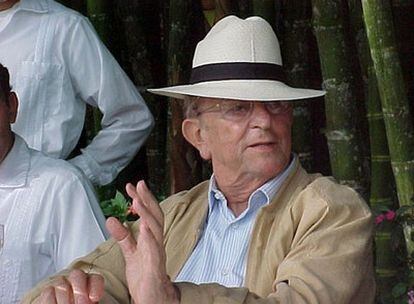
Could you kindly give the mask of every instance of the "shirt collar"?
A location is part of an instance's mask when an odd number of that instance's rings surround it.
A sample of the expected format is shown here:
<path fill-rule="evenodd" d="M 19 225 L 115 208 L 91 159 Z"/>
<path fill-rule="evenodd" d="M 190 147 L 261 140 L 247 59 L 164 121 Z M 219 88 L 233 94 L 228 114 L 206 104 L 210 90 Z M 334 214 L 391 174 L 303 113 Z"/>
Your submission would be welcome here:
<path fill-rule="evenodd" d="M 49 10 L 49 4 L 47 0 L 20 0 L 20 3 L 19 10 L 31 11 L 37 13 L 47 13 Z"/>
<path fill-rule="evenodd" d="M 258 202 L 262 205 L 268 204 L 273 199 L 283 182 L 294 168 L 295 161 L 298 156 L 293 153 L 289 164 L 283 171 L 273 178 L 261 186 L 252 193 L 249 198 L 248 203 L 248 210 L 252 202 Z M 223 201 L 225 198 L 222 192 L 218 189 L 214 174 L 214 172 L 210 178 L 208 196 L 209 210 L 209 214 L 219 200 Z"/>
<path fill-rule="evenodd" d="M 27 181 L 28 174 L 30 166 L 30 155 L 29 150 L 25 142 L 20 137 L 16 135 L 15 137 L 15 141 L 12 148 L 9 152 L 6 157 L 0 165 L 0 188 L 17 188 L 25 186 Z"/>

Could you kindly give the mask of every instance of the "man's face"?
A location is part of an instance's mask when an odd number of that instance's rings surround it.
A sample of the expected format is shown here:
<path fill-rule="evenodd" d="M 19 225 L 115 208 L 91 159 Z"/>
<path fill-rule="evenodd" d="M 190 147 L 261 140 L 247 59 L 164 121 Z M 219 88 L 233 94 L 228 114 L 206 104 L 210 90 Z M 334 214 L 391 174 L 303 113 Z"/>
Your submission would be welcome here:
<path fill-rule="evenodd" d="M 292 109 L 290 105 L 281 113 L 273 114 L 267 109 L 263 103 L 257 102 L 253 103 L 250 114 L 244 119 L 236 122 L 227 119 L 218 111 L 207 112 L 203 113 L 203 109 L 210 108 L 219 102 L 227 101 L 201 97 L 199 110 L 203 114 L 199 115 L 201 135 L 205 140 L 205 144 L 200 151 L 204 158 L 211 159 L 215 175 L 221 174 L 236 180 L 246 178 L 259 180 L 264 182 L 280 173 L 289 162 L 291 151 L 291 141 Z"/>
<path fill-rule="evenodd" d="M 9 97 L 9 103 L 7 103 L 2 99 L 0 97 L 0 164 L 10 149 L 13 143 L 13 134 L 11 130 L 11 124 L 15 121 L 17 112 L 17 99 L 14 93 L 11 93 Z"/>

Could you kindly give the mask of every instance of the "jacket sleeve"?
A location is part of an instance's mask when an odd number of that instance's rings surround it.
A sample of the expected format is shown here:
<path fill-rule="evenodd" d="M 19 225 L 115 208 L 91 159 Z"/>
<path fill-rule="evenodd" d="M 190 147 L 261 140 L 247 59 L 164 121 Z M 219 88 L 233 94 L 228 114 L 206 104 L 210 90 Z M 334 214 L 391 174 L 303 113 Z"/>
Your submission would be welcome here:
<path fill-rule="evenodd" d="M 251 292 L 246 288 L 228 288 L 215 284 L 196 285 L 189 283 L 176 283 L 181 292 L 181 304 L 193 304 L 196 298 L 198 304 L 223 304 L 227 303 L 238 304 L 297 304 L 306 303 L 323 304 L 374 303 L 375 285 L 372 266 L 372 230 L 373 226 L 371 214 L 367 206 L 354 191 L 346 187 L 326 182 L 313 185 L 300 194 L 290 208 L 289 220 L 295 231 L 289 251 L 276 269 L 269 269 L 269 273 L 276 273 L 271 294 L 259 296 Z M 267 246 L 264 250 L 272 250 Z"/>
<path fill-rule="evenodd" d="M 68 276 L 72 269 L 80 269 L 87 273 L 93 273 L 100 274 L 105 279 L 105 295 L 101 303 L 130 303 L 130 299 L 125 274 L 125 265 L 122 253 L 117 243 L 112 238 L 99 246 L 91 253 L 86 256 L 74 261 L 68 268 L 45 280 L 40 283 L 34 288 L 27 293 L 25 295 L 22 301 L 23 304 L 33 303 L 45 287 L 53 284 L 57 277 L 64 276 Z M 136 234 L 138 225 L 130 225 L 130 229 Z"/>
<path fill-rule="evenodd" d="M 79 17 L 79 20 L 68 35 L 64 52 L 64 56 L 67 63 L 72 85 L 78 98 L 100 110 L 103 115 L 101 122 L 102 128 L 89 145 L 81 150 L 82 154 L 69 161 L 82 170 L 93 184 L 104 185 L 110 183 L 118 174 L 132 159 L 148 137 L 153 125 L 153 117 L 141 96 L 134 85 L 98 37 L 92 26 L 86 18 Z"/>

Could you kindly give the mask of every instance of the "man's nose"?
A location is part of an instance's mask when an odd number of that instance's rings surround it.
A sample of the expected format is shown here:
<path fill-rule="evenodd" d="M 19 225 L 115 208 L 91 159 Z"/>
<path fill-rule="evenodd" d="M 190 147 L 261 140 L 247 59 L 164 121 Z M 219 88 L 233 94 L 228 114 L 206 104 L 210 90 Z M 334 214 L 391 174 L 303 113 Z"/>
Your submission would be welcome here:
<path fill-rule="evenodd" d="M 250 122 L 253 128 L 254 127 L 268 128 L 270 125 L 271 120 L 272 116 L 265 106 L 265 104 L 260 102 L 256 102 L 253 104 L 253 108 L 250 121 Z"/>

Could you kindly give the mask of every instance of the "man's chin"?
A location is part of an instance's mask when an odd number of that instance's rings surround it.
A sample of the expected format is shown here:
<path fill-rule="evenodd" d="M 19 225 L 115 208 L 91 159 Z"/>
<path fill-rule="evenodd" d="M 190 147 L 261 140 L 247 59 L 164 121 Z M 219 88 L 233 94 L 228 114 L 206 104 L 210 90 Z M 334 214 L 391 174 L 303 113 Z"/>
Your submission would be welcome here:
<path fill-rule="evenodd" d="M 281 173 L 282 173 L 286 166 L 286 164 L 284 163 L 279 162 L 275 162 L 263 160 L 264 161 L 251 162 L 252 166 L 255 166 L 255 168 L 251 168 L 256 172 L 257 175 L 262 177 L 262 179 L 266 181 L 275 177 Z"/>

